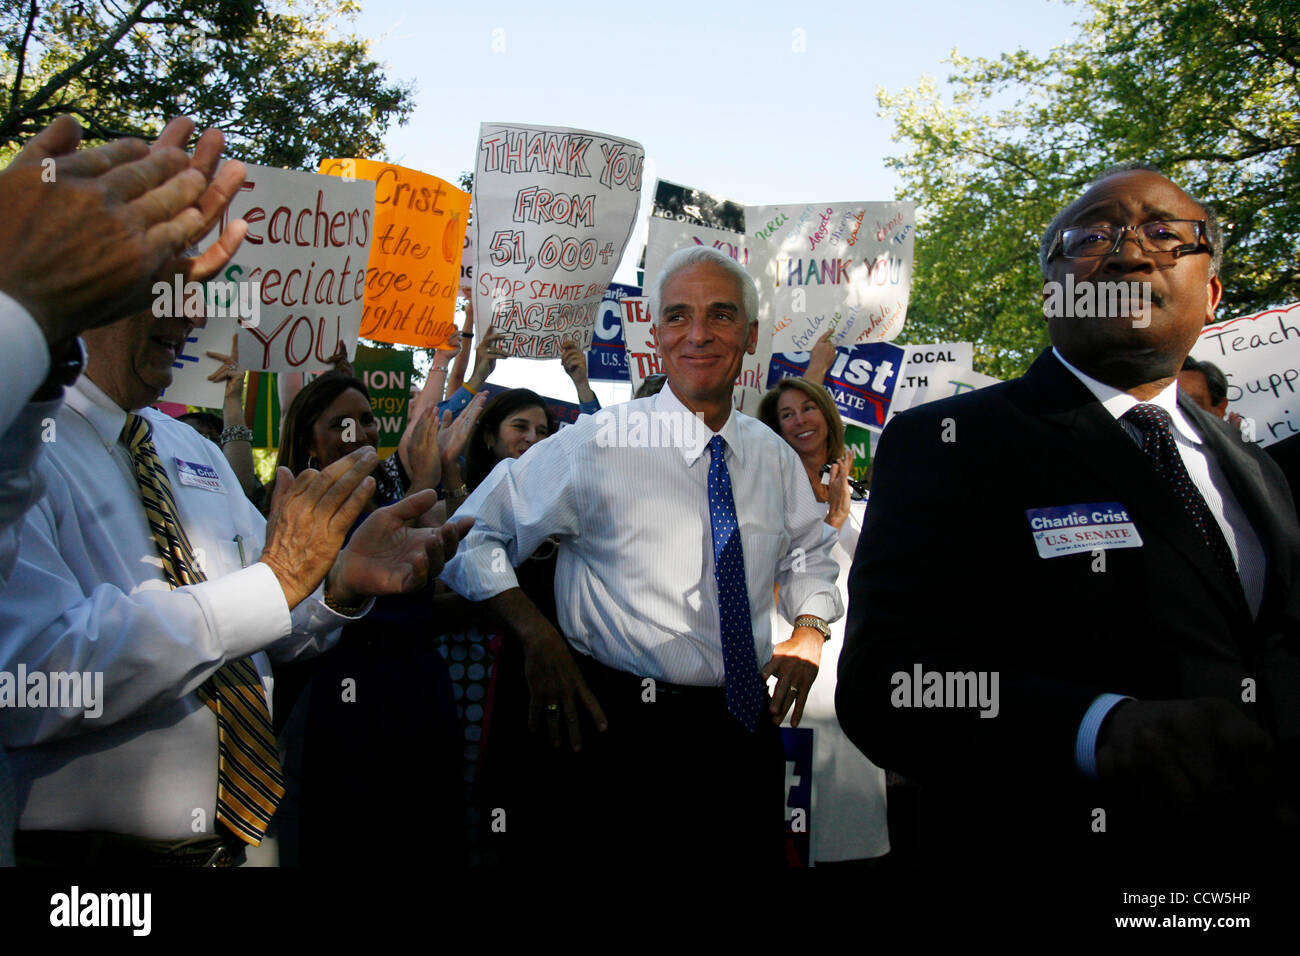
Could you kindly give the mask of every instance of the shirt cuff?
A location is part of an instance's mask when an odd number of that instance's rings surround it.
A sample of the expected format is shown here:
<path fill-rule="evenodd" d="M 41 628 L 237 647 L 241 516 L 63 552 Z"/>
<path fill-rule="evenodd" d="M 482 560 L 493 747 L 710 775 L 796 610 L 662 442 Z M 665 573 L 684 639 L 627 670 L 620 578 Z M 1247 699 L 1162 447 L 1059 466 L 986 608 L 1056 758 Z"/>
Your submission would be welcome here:
<path fill-rule="evenodd" d="M 579 405 L 580 414 L 593 415 L 602 409 L 598 398 L 594 398 L 589 402 L 580 402 Z"/>
<path fill-rule="evenodd" d="M 800 604 L 798 613 L 795 617 L 806 616 L 814 616 L 820 618 L 829 624 L 834 622 L 842 616 L 843 611 L 842 607 L 833 596 L 825 594 L 815 594 L 808 597 Z M 789 623 L 793 623 L 793 617 Z"/>
<path fill-rule="evenodd" d="M 1076 766 L 1085 777 L 1092 780 L 1098 779 L 1096 763 L 1096 743 L 1099 731 L 1107 715 L 1118 703 L 1136 698 L 1110 693 L 1104 693 L 1095 698 L 1085 713 L 1076 736 L 1075 757 Z"/>
<path fill-rule="evenodd" d="M 49 348 L 41 329 L 23 306 L 7 294 L 0 292 L 0 341 L 4 342 L 6 354 L 4 365 L 5 379 L 6 405 L 12 404 L 15 410 L 28 400 L 49 374 Z M 0 428 L 8 423 L 0 421 Z"/>

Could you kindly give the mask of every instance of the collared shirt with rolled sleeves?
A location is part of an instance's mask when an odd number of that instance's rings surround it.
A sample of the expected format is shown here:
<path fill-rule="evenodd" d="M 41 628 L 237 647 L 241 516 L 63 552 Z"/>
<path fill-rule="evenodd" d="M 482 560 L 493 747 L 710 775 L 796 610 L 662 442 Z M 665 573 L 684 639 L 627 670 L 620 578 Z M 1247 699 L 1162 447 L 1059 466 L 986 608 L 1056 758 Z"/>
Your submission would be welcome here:
<path fill-rule="evenodd" d="M 560 543 L 555 586 L 560 625 L 573 648 L 610 667 L 644 677 L 693 686 L 723 686 L 724 674 L 708 500 L 708 441 L 712 434 L 666 386 L 658 395 L 607 408 L 568 427 L 530 448 L 521 458 L 501 462 L 458 510 L 457 517 L 474 516 L 476 525 L 442 574 L 444 582 L 470 600 L 483 600 L 517 585 L 513 569 L 550 536 Z M 757 420 L 733 411 L 719 432 L 727 444 L 726 457 L 740 529 L 756 653 L 761 666 L 772 656 L 773 583 L 780 584 L 780 613 L 789 620 L 808 613 L 832 622 L 844 613 L 836 584 L 838 567 L 831 553 L 836 537 L 796 455 L 782 439 Z"/>

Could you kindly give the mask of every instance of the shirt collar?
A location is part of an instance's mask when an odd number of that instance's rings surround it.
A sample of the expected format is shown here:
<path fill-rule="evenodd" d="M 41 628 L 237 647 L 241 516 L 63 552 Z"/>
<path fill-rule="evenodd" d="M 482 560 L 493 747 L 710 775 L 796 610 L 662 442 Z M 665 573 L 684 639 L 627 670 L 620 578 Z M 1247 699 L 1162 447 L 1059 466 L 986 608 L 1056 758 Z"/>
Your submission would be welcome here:
<path fill-rule="evenodd" d="M 66 391 L 65 404 L 83 417 L 91 426 L 106 448 L 111 449 L 119 440 L 126 421 L 126 413 L 90 379 L 84 373 Z"/>
<path fill-rule="evenodd" d="M 1102 406 L 1118 421 L 1126 413 L 1141 402 L 1130 394 L 1095 379 L 1082 372 L 1065 359 L 1053 345 L 1053 355 L 1091 391 Z M 1162 407 L 1170 416 L 1175 430 L 1185 439 L 1194 444 L 1202 444 L 1202 439 L 1178 406 L 1177 399 L 1177 379 L 1145 403 Z"/>
<path fill-rule="evenodd" d="M 686 464 L 691 467 L 703 454 L 714 434 L 721 435 L 732 454 L 738 467 L 744 464 L 743 448 L 740 439 L 740 426 L 737 421 L 737 415 L 732 409 L 719 432 L 712 432 L 698 415 L 685 406 L 672 390 L 670 384 L 666 382 L 654 398 L 654 412 L 658 414 L 668 413 L 684 416 L 682 432 L 684 439 L 681 449 Z"/>

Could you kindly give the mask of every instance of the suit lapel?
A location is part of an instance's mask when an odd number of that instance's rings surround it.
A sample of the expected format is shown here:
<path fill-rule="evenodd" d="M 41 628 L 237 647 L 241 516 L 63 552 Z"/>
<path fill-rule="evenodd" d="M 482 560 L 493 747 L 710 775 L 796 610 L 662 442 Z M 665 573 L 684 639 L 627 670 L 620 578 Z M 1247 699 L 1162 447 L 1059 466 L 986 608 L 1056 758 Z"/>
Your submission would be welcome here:
<path fill-rule="evenodd" d="M 1063 431 L 1063 446 L 1077 463 L 1113 490 L 1114 500 L 1122 502 L 1140 524 L 1144 534 L 1157 533 L 1197 572 L 1205 586 L 1219 597 L 1226 607 L 1240 613 L 1243 605 L 1223 577 L 1204 541 L 1184 510 L 1139 446 L 1091 393 L 1048 349 L 1042 353 L 1024 377 L 1027 414 L 1034 415 Z"/>

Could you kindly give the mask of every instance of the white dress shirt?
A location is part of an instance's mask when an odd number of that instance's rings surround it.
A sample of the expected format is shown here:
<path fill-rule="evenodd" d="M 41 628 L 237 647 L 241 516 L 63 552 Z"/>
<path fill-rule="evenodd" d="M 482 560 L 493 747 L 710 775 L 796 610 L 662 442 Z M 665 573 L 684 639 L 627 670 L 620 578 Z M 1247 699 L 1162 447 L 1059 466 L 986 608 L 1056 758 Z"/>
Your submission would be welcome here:
<path fill-rule="evenodd" d="M 51 428 L 60 405 L 60 399 L 29 405 L 30 413 L 20 416 L 5 429 L 0 427 L 0 592 L 4 587 L 15 564 L 23 514 L 43 495 L 44 487 L 36 466 L 43 444 L 42 437 L 53 437 Z"/>
<path fill-rule="evenodd" d="M 445 583 L 470 600 L 483 600 L 518 585 L 513 570 L 549 536 L 559 539 L 555 592 L 561 629 L 574 648 L 617 670 L 684 685 L 723 686 L 724 674 L 708 500 L 709 431 L 666 386 L 659 394 L 585 416 L 515 459 L 500 462 L 456 514 L 475 517 L 476 525 L 442 574 Z M 740 530 L 756 655 L 762 665 L 772 654 L 771 614 L 774 581 L 781 584 L 781 613 L 788 619 L 810 613 L 832 622 L 843 614 L 831 550 L 836 540 L 794 451 L 763 423 L 733 411 L 719 432 L 727 446 L 726 457 Z M 663 447 L 661 423 L 678 423 L 683 440 L 675 447 Z"/>
<path fill-rule="evenodd" d="M 8 295 L 0 292 L 0 372 L 0 456 L 0 589 L 4 585 L 15 561 L 19 535 L 18 520 L 43 491 L 33 465 L 40 447 L 41 416 L 24 416 L 24 421 L 16 421 L 32 394 L 43 382 L 49 370 L 49 351 L 41 330 L 23 307 Z M 57 407 L 56 402 L 41 406 L 51 416 Z"/>
<path fill-rule="evenodd" d="M 11 707 L 0 711 L 0 741 L 8 751 L 21 805 L 20 829 L 102 830 L 157 839 L 187 839 L 214 831 L 218 732 L 214 713 L 199 700 L 196 689 L 228 660 L 251 655 L 270 699 L 271 681 L 268 657 L 283 661 L 323 650 L 337 640 L 338 628 L 349 620 L 324 607 L 318 593 L 290 613 L 278 581 L 268 566 L 256 563 L 264 540 L 265 521 L 247 500 L 220 450 L 187 425 L 149 408 L 139 412 L 152 424 L 154 444 L 170 481 L 182 523 L 209 580 L 174 590 L 168 586 L 140 498 L 129 453 L 119 439 L 126 414 L 85 376 L 66 391 L 53 439 L 39 464 L 47 493 L 26 515 L 15 569 L 0 598 L 0 670 L 14 674 L 20 662 L 29 671 L 103 673 L 102 715 L 90 717 L 81 709 Z M 220 479 L 217 491 L 184 483 L 178 473 L 177 459 L 213 468 Z M 39 414 L 39 406 L 29 405 L 23 415 Z"/>
<path fill-rule="evenodd" d="M 16 419 L 34 391 L 41 385 L 49 371 L 49 350 L 42 331 L 27 311 L 15 300 L 4 293 L 0 292 L 0 354 L 0 383 L 0 435 Z"/>

